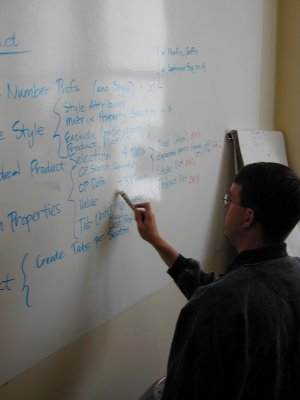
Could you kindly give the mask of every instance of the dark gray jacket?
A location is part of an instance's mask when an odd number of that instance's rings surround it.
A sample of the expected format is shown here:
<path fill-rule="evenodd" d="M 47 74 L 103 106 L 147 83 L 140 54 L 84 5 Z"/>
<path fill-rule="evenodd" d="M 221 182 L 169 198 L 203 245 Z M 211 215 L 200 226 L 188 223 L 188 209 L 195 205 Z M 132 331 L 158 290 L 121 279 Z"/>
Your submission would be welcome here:
<path fill-rule="evenodd" d="M 300 400 L 300 259 L 287 256 L 285 243 L 280 245 L 240 253 L 228 267 L 226 274 L 215 279 L 214 273 L 205 274 L 197 261 L 180 256 L 175 264 L 169 271 L 178 286 L 189 300 L 181 312 L 177 324 L 169 357 L 167 377 L 163 400 L 214 400 L 218 399 L 243 400 Z"/>

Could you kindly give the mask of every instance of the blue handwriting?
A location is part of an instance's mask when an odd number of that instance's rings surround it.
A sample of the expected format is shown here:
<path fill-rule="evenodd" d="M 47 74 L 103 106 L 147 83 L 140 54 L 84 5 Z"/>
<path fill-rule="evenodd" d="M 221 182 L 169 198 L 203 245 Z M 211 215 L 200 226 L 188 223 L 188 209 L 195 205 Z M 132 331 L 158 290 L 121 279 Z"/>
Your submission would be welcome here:
<path fill-rule="evenodd" d="M 33 148 L 33 147 L 35 143 L 35 138 L 39 136 L 41 136 L 45 134 L 45 127 L 41 126 L 38 126 L 36 121 L 34 121 L 33 126 L 34 127 L 30 128 L 25 127 L 25 123 L 19 120 L 18 120 L 13 123 L 12 127 L 12 131 L 16 133 L 16 139 L 19 140 L 23 139 L 28 141 L 28 144 L 29 148 Z"/>
<path fill-rule="evenodd" d="M 19 87 L 15 84 L 14 87 L 9 83 L 8 82 L 6 87 L 7 91 L 7 99 L 9 100 L 13 100 L 25 98 L 39 99 L 40 97 L 44 97 L 48 95 L 49 93 L 50 87 L 40 86 L 36 86 L 36 82 L 33 82 L 32 86 L 24 88 Z"/>
<path fill-rule="evenodd" d="M 77 241 L 71 244 L 71 248 L 74 254 L 77 255 L 86 253 L 90 248 L 90 244 L 91 243 L 87 242 L 86 243 Z"/>
<path fill-rule="evenodd" d="M 37 159 L 33 159 L 30 163 L 30 171 L 31 177 L 42 175 L 52 174 L 64 171 L 65 166 L 65 162 L 60 162 L 52 164 L 48 160 L 47 164 L 41 165 L 39 165 L 39 161 Z"/>
<path fill-rule="evenodd" d="M 7 215 L 8 220 L 9 218 L 10 225 L 12 232 L 15 232 L 17 228 L 25 226 L 27 227 L 27 231 L 30 232 L 31 230 L 31 225 L 36 222 L 43 218 L 47 218 L 54 217 L 61 213 L 60 203 L 54 204 L 49 203 L 44 205 L 43 209 L 36 210 L 31 213 L 25 215 L 21 215 L 16 211 L 10 211 Z"/>
<path fill-rule="evenodd" d="M 80 206 L 80 210 L 82 211 L 89 208 L 98 206 L 97 205 L 98 199 L 94 198 L 84 198 L 86 199 L 81 199 L 79 200 Z"/>
<path fill-rule="evenodd" d="M 23 279 L 22 292 L 25 291 L 25 302 L 27 307 L 32 307 L 32 306 L 29 301 L 30 287 L 28 283 L 25 268 L 25 261 L 29 254 L 30 253 L 26 253 L 23 258 L 21 264 L 21 271 L 23 275 Z"/>
<path fill-rule="evenodd" d="M 104 239 L 104 235 L 96 235 L 94 239 L 94 241 L 97 248 L 98 246 L 103 240 Z"/>
<path fill-rule="evenodd" d="M 78 221 L 80 225 L 80 233 L 82 233 L 91 229 L 93 224 L 93 223 L 88 216 L 87 216 L 79 219 Z"/>
<path fill-rule="evenodd" d="M 39 255 L 36 257 L 36 268 L 40 269 L 41 268 L 57 262 L 63 260 L 65 256 L 64 252 L 60 250 L 56 250 L 53 254 L 49 256 L 45 256 Z"/>
<path fill-rule="evenodd" d="M 58 78 L 55 83 L 59 94 L 61 96 L 67 94 L 73 94 L 80 91 L 80 89 L 78 85 L 75 80 L 76 79 L 72 79 L 69 84 L 65 84 L 64 80 L 62 78 Z"/>
<path fill-rule="evenodd" d="M 15 32 L 13 32 L 13 33 L 3 37 L 4 36 L 0 37 L 0 55 L 5 55 L 16 54 L 27 53 L 31 51 L 29 50 L 17 50 L 20 45 L 19 41 L 17 39 Z"/>
<path fill-rule="evenodd" d="M 5 278 L 1 280 L 0 281 L 0 291 L 10 291 L 12 289 L 10 285 L 10 284 L 16 279 L 9 277 L 8 273 Z"/>
<path fill-rule="evenodd" d="M 10 180 L 10 179 L 15 177 L 19 175 L 21 175 L 21 169 L 19 161 L 17 161 L 17 165 L 15 169 L 13 170 L 7 170 L 2 166 L 1 165 L 0 174 L 0 182 L 3 181 Z"/>

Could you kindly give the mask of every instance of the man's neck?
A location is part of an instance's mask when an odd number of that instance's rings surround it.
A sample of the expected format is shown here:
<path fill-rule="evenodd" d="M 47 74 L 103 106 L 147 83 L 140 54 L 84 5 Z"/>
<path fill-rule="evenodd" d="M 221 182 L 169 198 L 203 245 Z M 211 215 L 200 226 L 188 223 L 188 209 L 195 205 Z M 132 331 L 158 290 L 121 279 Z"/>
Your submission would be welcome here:
<path fill-rule="evenodd" d="M 242 251 L 246 251 L 258 249 L 269 246 L 274 244 L 274 242 L 267 240 L 264 239 L 261 234 L 250 234 L 246 236 L 236 248 L 237 248 L 238 253 L 241 253 Z"/>

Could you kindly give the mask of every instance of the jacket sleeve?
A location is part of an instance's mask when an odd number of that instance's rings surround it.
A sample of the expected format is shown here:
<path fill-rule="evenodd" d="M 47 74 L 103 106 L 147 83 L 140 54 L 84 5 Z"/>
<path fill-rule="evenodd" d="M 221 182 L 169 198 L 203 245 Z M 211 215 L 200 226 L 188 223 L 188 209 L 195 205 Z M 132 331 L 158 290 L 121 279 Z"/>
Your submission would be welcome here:
<path fill-rule="evenodd" d="M 173 279 L 186 298 L 190 299 L 193 294 L 198 287 L 206 285 L 212 282 L 216 279 L 215 273 L 211 272 L 207 273 L 202 270 L 199 262 L 191 258 L 186 258 L 180 254 L 175 263 L 167 272 Z"/>

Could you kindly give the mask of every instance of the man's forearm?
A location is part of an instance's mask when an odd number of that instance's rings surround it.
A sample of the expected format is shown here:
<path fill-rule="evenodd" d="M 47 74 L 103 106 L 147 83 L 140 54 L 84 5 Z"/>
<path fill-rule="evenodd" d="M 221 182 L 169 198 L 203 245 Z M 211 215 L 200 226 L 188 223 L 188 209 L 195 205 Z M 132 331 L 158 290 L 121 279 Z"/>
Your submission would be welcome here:
<path fill-rule="evenodd" d="M 169 267 L 173 266 L 179 255 L 179 253 L 163 239 L 159 238 L 157 239 L 151 243 L 154 248 L 156 249 L 160 256 L 166 264 Z"/>

